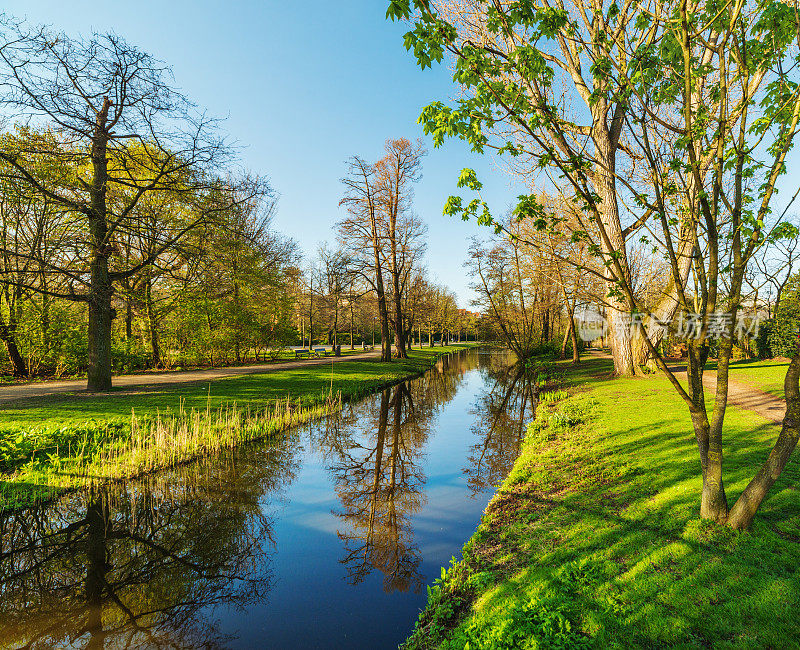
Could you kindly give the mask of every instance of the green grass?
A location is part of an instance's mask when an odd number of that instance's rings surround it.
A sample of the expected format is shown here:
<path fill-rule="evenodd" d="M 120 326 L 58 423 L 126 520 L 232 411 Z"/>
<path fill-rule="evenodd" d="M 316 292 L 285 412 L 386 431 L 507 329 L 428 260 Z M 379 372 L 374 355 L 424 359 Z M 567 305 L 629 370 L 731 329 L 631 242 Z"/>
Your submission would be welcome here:
<path fill-rule="evenodd" d="M 529 430 L 521 457 L 490 505 L 477 532 L 464 548 L 463 560 L 455 563 L 429 592 L 429 603 L 408 643 L 408 648 L 671 647 L 759 648 L 764 647 L 798 647 L 800 592 L 800 502 L 797 491 L 800 468 L 795 457 L 769 495 L 751 531 L 744 533 L 699 521 L 699 459 L 685 407 L 662 377 L 611 380 L 609 361 L 591 360 L 575 371 L 566 370 L 565 382 L 573 396 L 561 403 L 542 406 Z M 778 429 L 751 413 L 729 407 L 726 420 L 726 484 L 731 503 L 766 456 Z"/>
<path fill-rule="evenodd" d="M 779 397 L 784 398 L 784 389 L 783 384 L 789 361 L 779 361 L 772 359 L 763 360 L 754 359 L 733 362 L 730 367 L 730 375 L 732 379 Z"/>
<path fill-rule="evenodd" d="M 466 344 L 411 351 L 409 359 L 384 363 L 372 360 L 348 361 L 220 379 L 202 384 L 164 386 L 157 389 L 118 391 L 118 395 L 93 396 L 85 393 L 41 397 L 4 404 L 0 435 L 0 511 L 39 501 L 91 481 L 127 478 L 175 464 L 264 435 L 278 433 L 287 427 L 328 413 L 341 400 L 352 400 L 428 369 L 439 355 L 472 346 Z"/>
<path fill-rule="evenodd" d="M 2 419 L 1 430 L 14 430 L 31 426 L 72 424 L 89 420 L 129 416 L 133 408 L 138 413 L 176 409 L 183 399 L 187 408 L 206 408 L 210 393 L 210 405 L 213 410 L 223 404 L 234 401 L 241 405 L 251 403 L 256 405 L 265 404 L 286 396 L 307 401 L 314 401 L 330 391 L 331 385 L 345 397 L 356 397 L 373 391 L 376 387 L 420 371 L 428 367 L 432 358 L 440 354 L 444 348 L 437 347 L 412 350 L 408 360 L 396 360 L 391 363 L 383 363 L 374 360 L 348 361 L 290 369 L 277 369 L 267 373 L 232 377 L 194 384 L 172 385 L 133 390 L 125 388 L 117 390 L 118 395 L 96 396 L 85 393 L 40 397 L 27 400 L 18 400 L 0 405 Z M 444 351 L 452 351 L 468 345 L 445 347 Z"/>

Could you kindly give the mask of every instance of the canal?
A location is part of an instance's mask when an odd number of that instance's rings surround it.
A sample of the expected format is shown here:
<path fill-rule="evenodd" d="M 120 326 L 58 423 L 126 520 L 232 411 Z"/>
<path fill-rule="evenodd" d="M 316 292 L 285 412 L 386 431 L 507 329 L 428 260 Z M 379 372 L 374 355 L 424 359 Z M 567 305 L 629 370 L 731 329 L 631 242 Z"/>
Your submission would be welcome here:
<path fill-rule="evenodd" d="M 511 367 L 508 353 L 471 349 L 442 359 L 428 373 L 345 407 L 341 413 L 294 430 L 276 440 L 253 443 L 221 457 L 210 458 L 117 487 L 72 494 L 44 507 L 17 512 L 0 518 L 0 643 L 3 647 L 394 648 L 408 636 L 426 600 L 426 589 L 472 534 L 492 493 L 513 465 L 534 406 L 532 386 Z"/>

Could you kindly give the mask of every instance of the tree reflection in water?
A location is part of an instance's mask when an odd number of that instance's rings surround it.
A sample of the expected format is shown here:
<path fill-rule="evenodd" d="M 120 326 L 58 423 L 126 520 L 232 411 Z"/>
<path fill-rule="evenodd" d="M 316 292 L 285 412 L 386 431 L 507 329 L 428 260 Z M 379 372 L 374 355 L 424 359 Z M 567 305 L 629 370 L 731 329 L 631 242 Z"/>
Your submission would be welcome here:
<path fill-rule="evenodd" d="M 536 380 L 536 371 L 519 364 L 509 364 L 507 358 L 502 355 L 491 355 L 483 369 L 489 380 L 484 383 L 486 387 L 478 397 L 472 412 L 476 417 L 472 430 L 479 442 L 471 447 L 468 467 L 463 471 L 474 494 L 498 485 L 504 480 L 520 454 L 527 424 L 534 419 L 538 395 Z"/>
<path fill-rule="evenodd" d="M 463 358 L 459 360 L 441 359 L 434 371 L 418 379 L 385 390 L 377 397 L 345 410 L 339 418 L 330 418 L 319 433 L 318 447 L 324 454 L 342 507 L 334 512 L 346 525 L 336 532 L 344 543 L 345 552 L 341 562 L 346 566 L 350 583 L 358 584 L 375 569 L 384 573 L 384 591 L 419 591 L 425 579 L 420 573 L 421 553 L 415 540 L 410 518 L 426 504 L 423 490 L 426 479 L 421 466 L 432 423 L 441 406 L 454 397 L 467 369 L 475 365 Z"/>
<path fill-rule="evenodd" d="M 273 546 L 270 520 L 261 511 L 259 497 L 289 481 L 296 467 L 289 444 L 283 444 L 259 467 L 222 458 L 192 464 L 186 468 L 116 489 L 97 489 L 63 498 L 51 506 L 12 513 L 0 519 L 0 637 L 7 646 L 38 648 L 74 646 L 87 647 L 221 647 L 231 640 L 218 632 L 213 621 L 205 620 L 203 609 L 222 602 L 242 607 L 265 598 L 270 586 L 269 555 Z"/>
<path fill-rule="evenodd" d="M 41 648 L 60 647 L 217 647 L 230 645 L 236 640 L 223 634 L 215 620 L 215 604 L 245 608 L 268 598 L 273 547 L 271 520 L 263 514 L 263 505 L 293 481 L 301 458 L 311 458 L 302 445 L 305 428 L 272 445 L 248 445 L 231 457 L 216 457 L 112 489 L 70 495 L 46 507 L 10 514 L 0 519 L 0 646 Z M 472 429 L 481 442 L 472 447 L 467 479 L 475 493 L 501 481 L 518 455 L 527 412 L 533 415 L 535 390 L 532 378 L 509 366 L 501 354 L 482 355 L 473 351 L 439 360 L 435 369 L 419 379 L 388 389 L 310 427 L 312 449 L 322 453 L 335 488 L 333 511 L 338 520 L 337 530 L 349 582 L 357 585 L 374 571 L 382 572 L 385 592 L 418 591 L 426 578 L 421 574 L 422 556 L 411 524 L 426 502 L 425 451 L 436 431 L 461 426 L 452 422 L 436 424 L 444 405 L 463 411 L 463 402 L 453 402 L 468 372 L 480 366 L 485 385 L 474 410 L 479 423 Z M 464 454 L 470 432 L 455 431 L 453 453 Z"/>

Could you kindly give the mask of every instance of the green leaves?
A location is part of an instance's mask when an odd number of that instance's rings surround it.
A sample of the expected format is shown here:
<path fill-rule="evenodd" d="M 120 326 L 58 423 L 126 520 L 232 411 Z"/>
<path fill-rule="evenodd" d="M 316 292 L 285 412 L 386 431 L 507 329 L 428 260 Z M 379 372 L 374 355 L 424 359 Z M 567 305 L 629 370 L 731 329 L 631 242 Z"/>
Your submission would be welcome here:
<path fill-rule="evenodd" d="M 386 12 L 386 18 L 392 20 L 400 20 L 409 18 L 411 11 L 411 4 L 410 0 L 390 0 L 390 2 Z"/>
<path fill-rule="evenodd" d="M 461 173 L 457 182 L 457 188 L 467 187 L 475 191 L 480 191 L 482 188 L 482 184 L 477 179 L 475 171 L 473 169 L 465 168 Z"/>

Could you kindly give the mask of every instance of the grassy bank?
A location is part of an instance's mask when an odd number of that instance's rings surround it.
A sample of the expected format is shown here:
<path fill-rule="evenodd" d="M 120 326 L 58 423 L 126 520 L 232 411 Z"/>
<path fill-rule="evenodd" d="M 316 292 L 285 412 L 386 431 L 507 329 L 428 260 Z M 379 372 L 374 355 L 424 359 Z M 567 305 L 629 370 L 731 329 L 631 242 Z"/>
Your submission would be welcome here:
<path fill-rule="evenodd" d="M 751 532 L 739 533 L 698 520 L 700 479 L 696 448 L 685 407 L 662 378 L 609 379 L 610 362 L 594 359 L 565 376 L 572 397 L 540 407 L 536 422 L 530 427 L 522 455 L 489 506 L 478 531 L 464 548 L 463 560 L 454 564 L 430 591 L 428 605 L 408 643 L 408 648 L 669 647 L 797 647 L 800 624 L 796 614 L 800 599 L 800 500 L 796 497 L 800 463 L 794 457 L 765 502 Z M 766 454 L 778 430 L 756 415 L 730 408 L 727 415 L 726 474 L 729 498 L 735 498 Z"/>
<path fill-rule="evenodd" d="M 257 438 L 273 434 L 339 409 L 341 402 L 355 399 L 429 369 L 438 356 L 474 345 L 466 344 L 413 350 L 409 359 L 385 363 L 369 360 L 325 364 L 222 379 L 193 385 L 173 385 L 100 396 L 85 394 L 50 396 L 3 404 L 0 428 L 0 510 L 23 506 L 93 482 L 124 479 L 180 463 Z"/>

